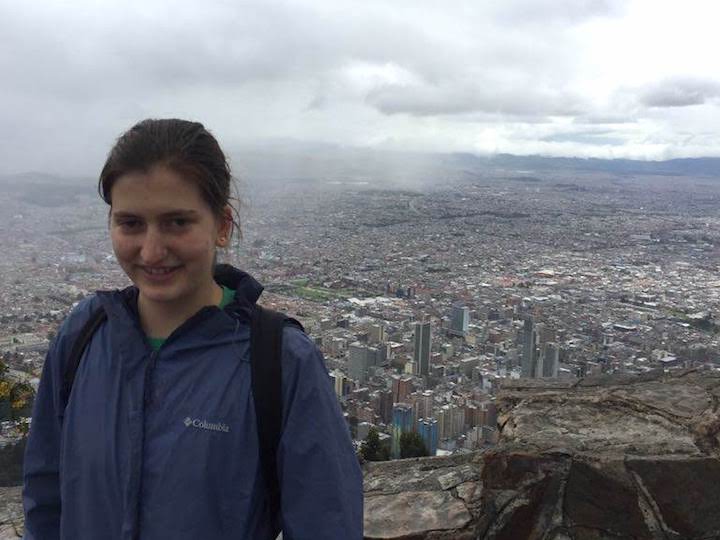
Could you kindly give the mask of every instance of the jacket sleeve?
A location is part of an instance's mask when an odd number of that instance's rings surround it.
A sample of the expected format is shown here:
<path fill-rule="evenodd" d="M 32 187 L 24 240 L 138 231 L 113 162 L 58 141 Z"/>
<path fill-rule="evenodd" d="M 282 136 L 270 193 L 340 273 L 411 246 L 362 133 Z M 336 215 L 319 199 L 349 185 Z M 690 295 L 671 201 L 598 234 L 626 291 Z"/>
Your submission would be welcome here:
<path fill-rule="evenodd" d="M 88 317 L 98 305 L 96 297 L 92 296 L 81 301 L 63 322 L 47 353 L 33 409 L 30 431 L 25 451 L 23 470 L 24 483 L 23 500 L 25 519 L 24 540 L 44 540 L 59 539 L 60 533 L 61 499 L 60 486 L 61 434 L 63 413 L 60 395 L 61 391 L 63 367 L 62 362 L 67 356 L 68 348 L 77 337 Z"/>
<path fill-rule="evenodd" d="M 361 540 L 363 536 L 363 476 L 352 443 L 348 427 L 339 405 L 321 354 L 307 336 L 297 328 L 285 327 L 283 343 L 283 430 L 278 449 L 278 474 L 281 492 L 281 519 L 284 540 Z"/>
<path fill-rule="evenodd" d="M 25 540 L 46 540 L 60 538 L 60 493 L 59 472 L 61 425 L 58 413 L 59 401 L 60 367 L 58 363 L 58 344 L 60 340 L 56 337 L 47 354 L 33 408 L 31 427 L 25 451 L 23 471 L 24 480 L 23 499 L 25 518 Z"/>

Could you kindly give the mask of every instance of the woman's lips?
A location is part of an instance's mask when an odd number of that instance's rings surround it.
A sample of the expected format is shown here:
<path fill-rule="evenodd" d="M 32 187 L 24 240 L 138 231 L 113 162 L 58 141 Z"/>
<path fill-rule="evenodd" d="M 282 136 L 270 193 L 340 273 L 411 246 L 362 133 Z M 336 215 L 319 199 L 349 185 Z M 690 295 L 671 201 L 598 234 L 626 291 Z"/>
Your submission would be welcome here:
<path fill-rule="evenodd" d="M 160 283 L 170 280 L 176 273 L 180 266 L 175 266 L 171 267 L 167 266 L 161 267 L 155 267 L 141 266 L 140 269 L 147 280 Z"/>

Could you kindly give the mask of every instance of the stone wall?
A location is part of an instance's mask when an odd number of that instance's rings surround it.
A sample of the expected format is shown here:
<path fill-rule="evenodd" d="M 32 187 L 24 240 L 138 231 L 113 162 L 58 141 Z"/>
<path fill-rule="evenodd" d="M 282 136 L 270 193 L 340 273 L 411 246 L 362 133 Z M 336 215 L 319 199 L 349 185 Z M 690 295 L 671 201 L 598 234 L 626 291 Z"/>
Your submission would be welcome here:
<path fill-rule="evenodd" d="M 588 540 L 621 539 L 647 540 L 720 539 L 720 372 L 688 371 L 671 374 L 653 373 L 640 377 L 605 377 L 572 381 L 507 380 L 498 398 L 501 444 L 489 451 L 450 456 L 365 464 L 365 533 L 367 539 L 442 540 Z M 20 489 L 0 491 L 0 538 L 17 538 Z"/>

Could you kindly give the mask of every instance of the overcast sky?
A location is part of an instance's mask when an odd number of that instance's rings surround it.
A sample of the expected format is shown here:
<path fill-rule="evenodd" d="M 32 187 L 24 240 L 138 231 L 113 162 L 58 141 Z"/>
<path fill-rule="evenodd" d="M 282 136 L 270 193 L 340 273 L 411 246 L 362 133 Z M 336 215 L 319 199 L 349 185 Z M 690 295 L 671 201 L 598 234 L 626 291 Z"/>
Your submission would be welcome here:
<path fill-rule="evenodd" d="M 663 159 L 673 157 L 720 156 L 720 3 L 709 0 L 666 1 L 560 0 L 437 1 L 391 0 L 278 2 L 270 0 L 219 2 L 134 0 L 60 2 L 0 0 L 0 172 L 36 171 L 96 174 L 114 138 L 141 118 L 173 116 L 200 120 L 230 149 L 252 143 L 287 139 L 394 149 Z"/>

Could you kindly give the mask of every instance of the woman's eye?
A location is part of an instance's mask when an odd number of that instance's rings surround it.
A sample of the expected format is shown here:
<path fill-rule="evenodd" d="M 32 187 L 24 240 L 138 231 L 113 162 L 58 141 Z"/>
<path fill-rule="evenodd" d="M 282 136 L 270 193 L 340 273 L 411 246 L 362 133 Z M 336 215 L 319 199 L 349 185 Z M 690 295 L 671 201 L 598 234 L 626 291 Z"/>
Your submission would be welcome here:
<path fill-rule="evenodd" d="M 118 223 L 118 225 L 124 229 L 132 230 L 140 227 L 141 223 L 139 220 L 123 220 Z"/>
<path fill-rule="evenodd" d="M 174 227 L 181 228 L 185 227 L 190 224 L 189 220 L 185 218 L 176 218 L 171 221 L 171 223 Z"/>

